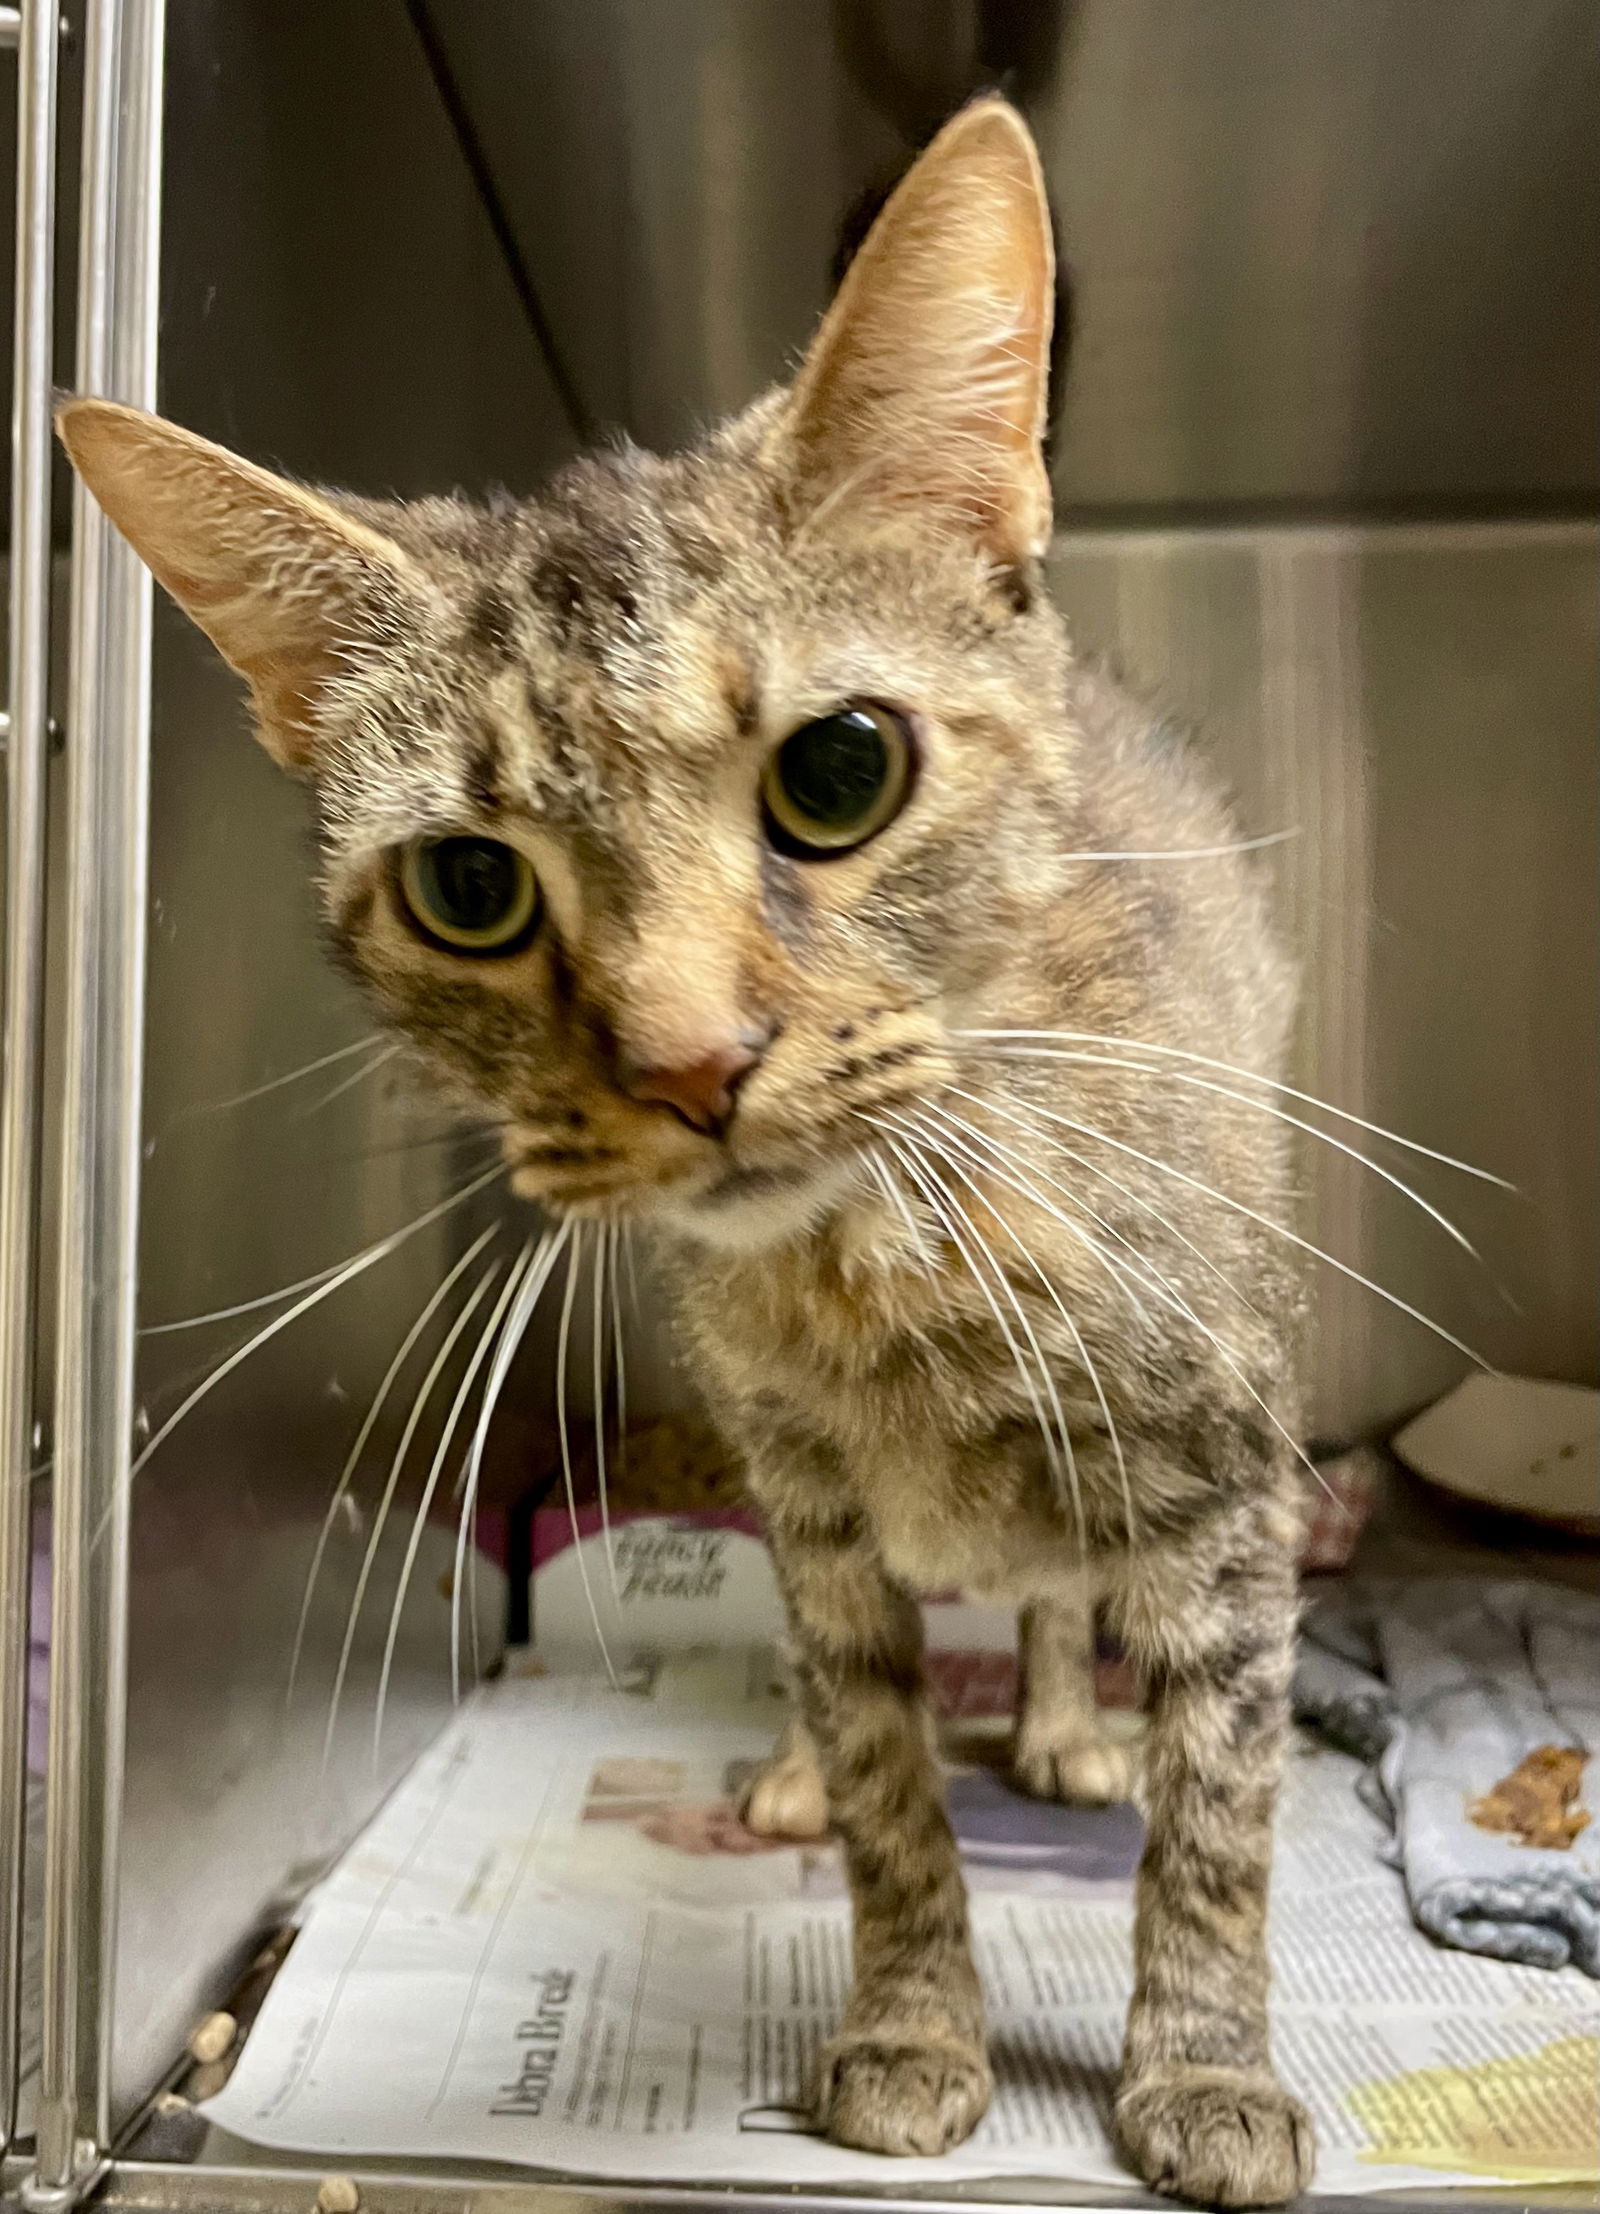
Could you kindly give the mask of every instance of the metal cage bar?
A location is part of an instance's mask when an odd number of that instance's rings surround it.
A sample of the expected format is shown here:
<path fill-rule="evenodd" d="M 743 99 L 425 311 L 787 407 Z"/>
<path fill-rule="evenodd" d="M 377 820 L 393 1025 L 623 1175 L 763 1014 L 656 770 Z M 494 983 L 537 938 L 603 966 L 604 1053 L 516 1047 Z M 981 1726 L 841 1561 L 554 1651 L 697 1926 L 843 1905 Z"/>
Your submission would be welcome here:
<path fill-rule="evenodd" d="M 0 42 L 18 40 L 15 293 L 8 692 L 6 711 L 5 979 L 0 1088 L 0 2147 L 15 2136 L 20 2079 L 27 1761 L 31 1479 L 34 1444 L 40 1083 L 45 987 L 46 795 L 49 713 L 55 150 L 59 37 L 55 0 L 25 0 L 21 9 L 0 11 Z"/>
<path fill-rule="evenodd" d="M 52 1547 L 52 1633 L 45 1859 L 45 1954 L 37 2168 L 26 2198 L 39 2208 L 72 2203 L 96 2176 L 110 2146 L 114 1959 L 125 1702 L 128 1513 L 133 1404 L 146 928 L 152 587 L 147 574 L 79 485 L 74 494 L 68 711 L 66 1018 Z M 149 407 L 156 396 L 164 0 L 89 0 L 86 21 L 76 388 Z"/>

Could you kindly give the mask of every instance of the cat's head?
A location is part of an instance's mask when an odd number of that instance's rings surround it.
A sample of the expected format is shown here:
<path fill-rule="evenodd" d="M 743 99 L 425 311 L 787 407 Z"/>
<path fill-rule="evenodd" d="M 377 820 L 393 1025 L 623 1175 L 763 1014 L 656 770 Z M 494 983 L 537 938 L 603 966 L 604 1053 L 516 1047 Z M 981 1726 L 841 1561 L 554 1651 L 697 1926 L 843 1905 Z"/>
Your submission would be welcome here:
<path fill-rule="evenodd" d="M 665 1211 L 704 1237 L 748 1244 L 786 1235 L 828 1206 L 871 1133 L 861 1113 L 928 1098 L 949 1075 L 948 1035 L 1028 953 L 1029 916 L 1054 893 L 1071 744 L 1058 702 L 1065 641 L 1040 587 L 1051 509 L 1042 453 L 1054 269 L 1034 146 L 1014 110 L 986 99 L 949 124 L 877 219 L 795 379 L 687 453 L 662 459 L 629 449 L 578 462 L 529 501 L 374 503 L 302 489 L 157 419 L 91 399 L 64 406 L 60 433 L 86 483 L 158 577 L 248 681 L 263 743 L 316 792 L 326 915 L 340 953 L 390 1022 L 502 1125 L 520 1189 L 560 1211 L 614 1216 Z"/>

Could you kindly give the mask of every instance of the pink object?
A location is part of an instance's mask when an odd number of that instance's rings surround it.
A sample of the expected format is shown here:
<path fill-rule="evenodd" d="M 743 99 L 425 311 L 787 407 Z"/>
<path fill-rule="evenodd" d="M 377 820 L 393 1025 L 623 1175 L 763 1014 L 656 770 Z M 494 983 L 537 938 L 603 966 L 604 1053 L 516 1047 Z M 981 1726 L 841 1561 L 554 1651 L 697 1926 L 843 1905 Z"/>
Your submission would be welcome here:
<path fill-rule="evenodd" d="M 1363 1447 L 1318 1464 L 1319 1483 L 1303 1471 L 1302 1480 L 1307 1496 L 1307 1519 L 1299 1564 L 1303 1573 L 1334 1573 L 1345 1569 L 1375 1505 L 1384 1464 L 1383 1457 L 1375 1448 Z"/>

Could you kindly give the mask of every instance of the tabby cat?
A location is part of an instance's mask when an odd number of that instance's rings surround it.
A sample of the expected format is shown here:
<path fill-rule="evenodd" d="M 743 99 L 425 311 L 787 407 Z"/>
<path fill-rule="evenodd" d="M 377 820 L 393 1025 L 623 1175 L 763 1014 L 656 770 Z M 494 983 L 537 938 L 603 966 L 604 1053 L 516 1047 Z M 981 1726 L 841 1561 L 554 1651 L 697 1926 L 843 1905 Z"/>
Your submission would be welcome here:
<path fill-rule="evenodd" d="M 767 1829 L 832 1822 L 845 1847 L 855 1913 L 855 1991 L 819 2070 L 819 2119 L 838 2141 L 887 2153 L 936 2154 L 970 2133 L 991 2096 L 982 1999 L 922 1701 L 918 1589 L 958 1585 L 1022 1608 L 1025 1664 L 1017 1768 L 1032 1791 L 1095 1799 L 1127 1784 L 1086 1691 L 1092 1593 L 1137 1661 L 1148 1689 L 1147 1824 L 1117 2125 L 1132 2166 L 1162 2190 L 1230 2206 L 1284 2202 L 1310 2178 L 1312 2132 L 1270 2064 L 1264 1924 L 1294 1614 L 1297 1283 L 1272 1228 L 1292 1199 L 1280 1124 L 1260 1109 L 1284 1055 L 1292 992 L 1255 880 L 1206 777 L 1105 678 L 1077 662 L 1043 583 L 1052 507 L 1041 447 L 1054 284 L 1051 232 L 1034 145 L 1013 109 L 988 97 L 951 121 L 881 212 L 795 377 L 686 452 L 661 459 L 627 446 L 573 463 L 532 500 L 377 502 L 302 489 L 160 420 L 89 398 L 62 407 L 61 437 L 104 510 L 249 684 L 263 743 L 315 794 L 326 918 L 339 956 L 392 1026 L 501 1129 L 515 1190 L 561 1217 L 649 1228 L 700 1387 L 763 1512 L 789 1613 L 802 1719 L 749 1804 Z"/>

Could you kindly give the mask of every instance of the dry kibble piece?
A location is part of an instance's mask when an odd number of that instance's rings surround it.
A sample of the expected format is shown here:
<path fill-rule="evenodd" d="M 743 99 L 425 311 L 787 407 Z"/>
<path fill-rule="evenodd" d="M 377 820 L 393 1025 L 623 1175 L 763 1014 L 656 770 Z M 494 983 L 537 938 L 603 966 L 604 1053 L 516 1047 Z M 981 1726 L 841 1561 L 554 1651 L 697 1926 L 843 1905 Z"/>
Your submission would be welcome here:
<path fill-rule="evenodd" d="M 323 2179 L 318 2188 L 316 2199 L 318 2214 L 357 2214 L 360 2204 L 360 2190 L 354 2179 L 344 2175 L 331 2175 Z"/>
<path fill-rule="evenodd" d="M 192 2111 L 192 2102 L 182 2094 L 169 2090 L 161 2093 L 155 2101 L 154 2112 L 165 2119 Z"/>
<path fill-rule="evenodd" d="M 233 2015 L 225 2011 L 217 2011 L 207 2016 L 195 2029 L 189 2042 L 189 2053 L 196 2062 L 204 2064 L 221 2060 L 231 2048 L 238 2027 Z"/>

